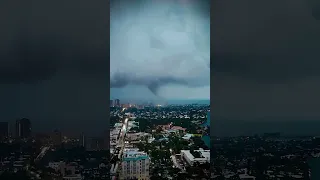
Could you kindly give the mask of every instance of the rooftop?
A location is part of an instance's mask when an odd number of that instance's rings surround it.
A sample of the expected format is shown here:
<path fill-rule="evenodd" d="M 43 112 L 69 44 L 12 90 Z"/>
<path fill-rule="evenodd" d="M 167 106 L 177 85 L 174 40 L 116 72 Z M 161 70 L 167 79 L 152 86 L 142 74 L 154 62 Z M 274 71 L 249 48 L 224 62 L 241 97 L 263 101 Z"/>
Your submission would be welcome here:
<path fill-rule="evenodd" d="M 147 154 L 147 153 L 139 151 L 137 150 L 139 149 L 126 149 L 124 153 L 124 157 L 123 160 L 126 161 L 136 161 L 146 159 L 150 158 L 149 157 Z"/>
<path fill-rule="evenodd" d="M 210 150 L 206 150 L 200 149 L 199 150 L 195 150 L 195 152 L 199 152 L 196 154 L 200 154 L 198 155 L 202 157 L 194 157 L 194 155 L 189 151 L 191 150 L 181 150 L 181 153 L 184 153 L 188 158 L 189 159 L 192 161 L 203 160 L 208 160 L 209 162 L 210 158 Z"/>

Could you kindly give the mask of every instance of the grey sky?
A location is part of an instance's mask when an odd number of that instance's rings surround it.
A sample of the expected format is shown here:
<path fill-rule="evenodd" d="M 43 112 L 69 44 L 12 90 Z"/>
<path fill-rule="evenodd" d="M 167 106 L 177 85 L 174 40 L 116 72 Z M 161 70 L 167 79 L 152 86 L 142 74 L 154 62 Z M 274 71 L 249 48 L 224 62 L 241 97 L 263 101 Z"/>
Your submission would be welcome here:
<path fill-rule="evenodd" d="M 152 100 L 157 98 L 174 99 L 209 99 L 210 92 L 210 26 L 209 1 L 182 0 L 168 1 L 155 1 L 155 0 L 131 2 L 127 0 L 111 1 L 110 28 L 110 50 L 111 98 Z"/>

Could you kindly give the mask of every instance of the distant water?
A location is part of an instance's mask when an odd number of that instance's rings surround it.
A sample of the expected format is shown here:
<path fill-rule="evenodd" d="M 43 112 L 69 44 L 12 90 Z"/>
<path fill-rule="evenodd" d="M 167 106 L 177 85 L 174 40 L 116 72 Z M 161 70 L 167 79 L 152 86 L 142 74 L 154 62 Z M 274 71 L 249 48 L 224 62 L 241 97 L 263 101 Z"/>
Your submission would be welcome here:
<path fill-rule="evenodd" d="M 210 136 L 209 136 L 205 135 L 207 136 L 202 136 L 202 140 L 203 140 L 206 146 L 210 148 Z"/>
<path fill-rule="evenodd" d="M 167 103 L 170 105 L 176 104 L 177 105 L 192 104 L 203 104 L 208 105 L 210 104 L 210 100 L 206 100 L 197 99 L 193 100 L 167 100 Z"/>
<path fill-rule="evenodd" d="M 210 128 L 210 115 L 211 117 L 210 112 L 208 112 L 207 115 L 207 119 L 203 125 L 204 126 L 209 126 Z"/>

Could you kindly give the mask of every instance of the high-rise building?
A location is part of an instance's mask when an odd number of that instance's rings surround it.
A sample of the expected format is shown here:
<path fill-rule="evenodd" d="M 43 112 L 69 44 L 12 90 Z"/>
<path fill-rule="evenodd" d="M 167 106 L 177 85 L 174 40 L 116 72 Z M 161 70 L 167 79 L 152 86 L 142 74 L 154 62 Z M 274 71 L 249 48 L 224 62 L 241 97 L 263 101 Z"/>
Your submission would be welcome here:
<path fill-rule="evenodd" d="M 31 123 L 29 119 L 23 118 L 24 119 L 17 120 L 16 123 L 16 137 L 23 138 L 29 138 L 31 135 Z"/>
<path fill-rule="evenodd" d="M 124 153 L 124 157 L 122 162 L 121 171 L 121 175 L 120 179 L 150 179 L 149 173 L 150 159 L 147 153 L 138 151 L 137 149 L 126 149 Z"/>
<path fill-rule="evenodd" d="M 9 123 L 7 122 L 0 122 L 0 138 L 8 137 L 9 133 Z"/>
<path fill-rule="evenodd" d="M 120 107 L 120 100 L 119 99 L 115 99 L 115 103 L 114 101 L 115 104 L 114 104 L 116 107 Z"/>
<path fill-rule="evenodd" d="M 80 141 L 80 146 L 86 148 L 86 137 L 84 133 L 82 133 L 79 141 Z"/>
<path fill-rule="evenodd" d="M 113 100 L 110 100 L 110 107 L 114 107 L 114 103 Z"/>
<path fill-rule="evenodd" d="M 60 146 L 62 142 L 62 134 L 59 130 L 55 130 L 52 134 L 51 139 L 52 141 L 55 146 Z"/>

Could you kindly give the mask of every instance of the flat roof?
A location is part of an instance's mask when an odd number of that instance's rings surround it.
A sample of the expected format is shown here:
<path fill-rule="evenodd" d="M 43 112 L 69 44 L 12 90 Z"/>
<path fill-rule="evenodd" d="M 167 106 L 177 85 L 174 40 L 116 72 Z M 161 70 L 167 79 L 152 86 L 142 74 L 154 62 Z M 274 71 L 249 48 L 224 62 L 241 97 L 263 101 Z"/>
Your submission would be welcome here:
<path fill-rule="evenodd" d="M 193 161 L 206 160 L 210 161 L 210 150 L 195 150 L 195 152 L 199 152 L 200 153 L 202 157 L 200 158 L 196 158 L 191 154 L 190 150 L 181 150 L 181 153 L 184 153 L 187 157 L 189 160 Z"/>
<path fill-rule="evenodd" d="M 148 157 L 147 153 L 139 151 L 135 148 L 136 149 L 126 149 L 124 153 L 124 156 L 123 160 L 126 161 L 136 161 L 145 159 L 149 159 L 149 155 Z"/>

